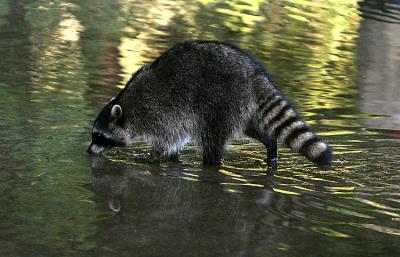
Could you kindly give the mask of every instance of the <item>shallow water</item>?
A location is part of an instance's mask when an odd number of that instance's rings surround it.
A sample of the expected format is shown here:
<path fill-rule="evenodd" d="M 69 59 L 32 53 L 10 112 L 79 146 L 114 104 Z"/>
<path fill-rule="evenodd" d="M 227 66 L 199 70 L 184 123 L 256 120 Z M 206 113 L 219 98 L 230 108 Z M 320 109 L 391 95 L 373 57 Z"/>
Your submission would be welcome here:
<path fill-rule="evenodd" d="M 68 1 L 0 0 L 0 256 L 400 256 L 400 84 L 400 1 L 308 1 L 304 0 L 236 1 L 205 0 L 201 1 L 176 1 L 74 0 Z M 97 113 L 110 97 L 116 94 L 136 69 L 176 43 L 193 38 L 222 40 L 236 44 L 249 52 L 265 66 L 305 118 L 335 148 L 336 158 L 333 169 L 320 170 L 300 156 L 284 148 L 280 149 L 280 161 L 277 169 L 267 169 L 264 146 L 247 139 L 233 141 L 222 168 L 210 169 L 202 166 L 193 146 L 188 146 L 183 153 L 181 164 L 164 162 L 157 164 L 148 164 L 148 146 L 141 142 L 128 149 L 114 149 L 106 159 L 90 158 L 85 152 L 90 140 L 90 128 Z"/>

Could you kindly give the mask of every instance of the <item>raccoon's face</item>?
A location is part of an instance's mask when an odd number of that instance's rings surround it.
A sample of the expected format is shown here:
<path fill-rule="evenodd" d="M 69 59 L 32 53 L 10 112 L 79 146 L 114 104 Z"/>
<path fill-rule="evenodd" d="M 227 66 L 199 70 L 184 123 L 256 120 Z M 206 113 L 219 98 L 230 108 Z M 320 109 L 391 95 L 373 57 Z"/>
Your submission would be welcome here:
<path fill-rule="evenodd" d="M 87 151 L 88 153 L 92 154 L 103 155 L 105 152 L 113 147 L 120 146 L 125 146 L 132 142 L 132 136 L 130 132 L 124 126 L 125 121 L 123 113 L 122 107 L 113 100 L 111 100 L 102 110 L 96 119 L 92 131 L 92 141 Z"/>

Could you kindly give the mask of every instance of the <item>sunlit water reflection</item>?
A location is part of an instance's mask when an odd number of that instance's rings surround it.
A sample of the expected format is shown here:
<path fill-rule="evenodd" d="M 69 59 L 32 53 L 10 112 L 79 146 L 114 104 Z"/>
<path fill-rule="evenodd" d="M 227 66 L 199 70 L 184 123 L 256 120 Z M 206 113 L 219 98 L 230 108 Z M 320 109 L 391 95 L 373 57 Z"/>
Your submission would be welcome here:
<path fill-rule="evenodd" d="M 398 172 L 400 161 L 399 55 L 400 5 L 399 1 L 305 1 L 301 0 L 269 1 L 126 1 L 90 0 L 22 1 L 0 1 L 0 166 L 0 256 L 367 256 L 398 256 L 400 252 L 400 176 Z M 321 170 L 289 150 L 281 148 L 279 167 L 268 168 L 265 161 L 266 151 L 263 146 L 246 138 L 232 141 L 221 168 L 204 168 L 194 146 L 189 145 L 182 154 L 182 163 L 163 162 L 156 164 L 148 163 L 149 147 L 140 141 L 128 149 L 114 149 L 106 159 L 89 158 L 85 152 L 90 139 L 89 130 L 100 107 L 116 94 L 136 69 L 155 58 L 175 43 L 194 38 L 228 41 L 247 50 L 264 65 L 303 115 L 335 149 L 336 160 L 332 169 Z"/>

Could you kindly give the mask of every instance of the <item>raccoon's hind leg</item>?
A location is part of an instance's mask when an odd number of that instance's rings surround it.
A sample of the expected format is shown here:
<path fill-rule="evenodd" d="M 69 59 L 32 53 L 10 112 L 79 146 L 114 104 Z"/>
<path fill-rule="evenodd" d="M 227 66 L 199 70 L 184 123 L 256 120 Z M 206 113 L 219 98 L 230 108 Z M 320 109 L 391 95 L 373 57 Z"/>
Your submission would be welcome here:
<path fill-rule="evenodd" d="M 224 147 L 224 144 L 221 145 L 211 141 L 207 142 L 209 143 L 203 144 L 202 149 L 202 151 L 203 163 L 207 165 L 221 165 L 222 163 L 222 155 Z"/>
<path fill-rule="evenodd" d="M 202 154 L 203 163 L 207 165 L 222 165 L 222 157 L 224 149 L 228 136 L 224 131 L 216 128 L 214 129 L 209 127 L 203 129 L 201 133 L 200 142 L 200 146 Z"/>
<path fill-rule="evenodd" d="M 251 121 L 246 128 L 245 133 L 246 135 L 259 141 L 264 144 L 267 150 L 267 160 L 269 164 L 276 163 L 278 159 L 278 151 L 277 140 L 275 137 L 269 136 L 267 132 L 258 128 L 254 121 Z"/>

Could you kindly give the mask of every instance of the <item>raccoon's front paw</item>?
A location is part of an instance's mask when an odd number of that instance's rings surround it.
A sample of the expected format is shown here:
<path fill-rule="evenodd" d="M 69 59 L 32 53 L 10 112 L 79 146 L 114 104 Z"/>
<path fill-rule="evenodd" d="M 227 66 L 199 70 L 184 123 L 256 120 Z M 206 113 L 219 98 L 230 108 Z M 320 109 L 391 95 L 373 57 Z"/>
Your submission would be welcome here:
<path fill-rule="evenodd" d="M 161 155 L 160 151 L 159 151 L 152 149 L 150 153 L 150 155 L 149 162 L 152 163 L 159 163 L 160 161 Z"/>
<path fill-rule="evenodd" d="M 151 159 L 148 159 L 148 162 L 152 164 L 160 163 L 160 159 L 153 158 L 149 158 Z"/>
<path fill-rule="evenodd" d="M 167 156 L 168 160 L 169 161 L 178 163 L 182 163 L 181 159 L 180 158 L 179 152 L 175 152 L 177 153 L 173 153 Z"/>

